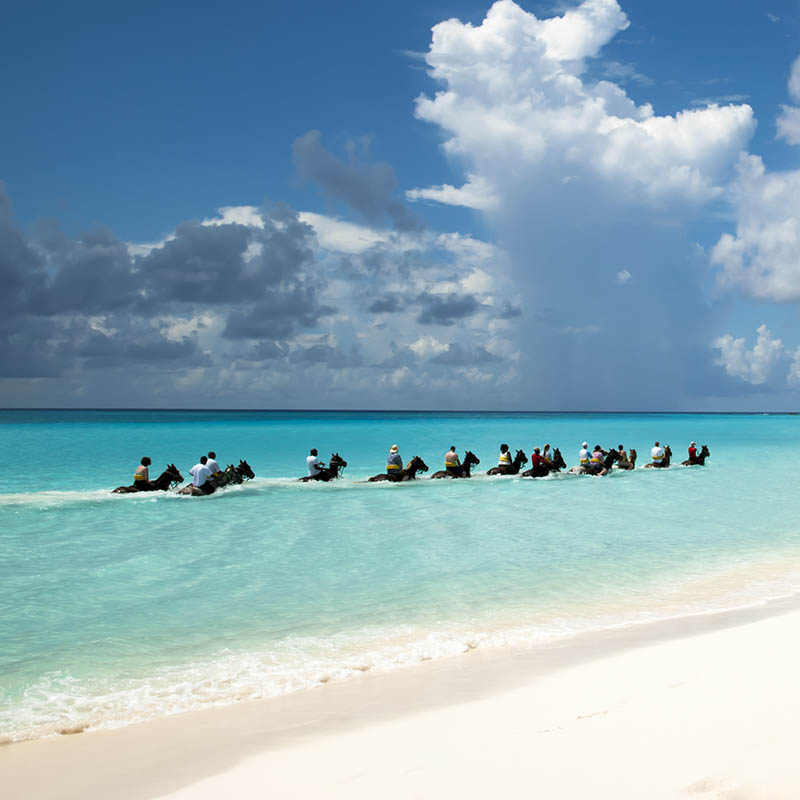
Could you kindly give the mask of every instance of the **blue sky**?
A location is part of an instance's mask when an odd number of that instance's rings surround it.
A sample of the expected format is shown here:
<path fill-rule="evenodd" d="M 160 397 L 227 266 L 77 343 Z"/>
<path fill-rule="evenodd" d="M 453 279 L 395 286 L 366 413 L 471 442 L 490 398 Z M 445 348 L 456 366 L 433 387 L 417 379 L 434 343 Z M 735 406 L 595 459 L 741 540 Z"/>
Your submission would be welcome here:
<path fill-rule="evenodd" d="M 800 11 L 796 3 L 580 2 L 504 3 L 233 3 L 184 6 L 33 2 L 6 9 L 0 63 L 5 87 L 0 143 L 0 277 L 9 289 L 1 307 L 0 405 L 12 406 L 268 407 L 729 410 L 794 409 L 800 388 L 798 145 L 800 141 Z"/>

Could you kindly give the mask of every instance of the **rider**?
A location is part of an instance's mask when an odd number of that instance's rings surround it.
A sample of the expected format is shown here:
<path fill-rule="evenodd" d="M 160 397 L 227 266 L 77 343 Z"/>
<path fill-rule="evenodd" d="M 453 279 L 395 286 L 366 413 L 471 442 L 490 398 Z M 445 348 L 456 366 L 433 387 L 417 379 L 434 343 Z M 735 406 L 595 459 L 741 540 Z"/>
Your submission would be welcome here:
<path fill-rule="evenodd" d="M 651 450 L 651 456 L 652 462 L 654 466 L 659 467 L 663 466 L 663 460 L 665 455 L 665 451 L 660 445 L 659 441 L 655 441 L 654 446 Z"/>
<path fill-rule="evenodd" d="M 320 474 L 324 465 L 322 463 L 318 457 L 318 452 L 316 448 L 312 448 L 309 455 L 306 459 L 308 471 L 308 476 L 313 478 Z"/>
<path fill-rule="evenodd" d="M 459 456 L 457 454 L 455 445 L 452 445 L 446 453 L 444 457 L 445 467 L 446 472 L 456 477 L 461 477 L 462 473 Z"/>
<path fill-rule="evenodd" d="M 208 458 L 204 455 L 200 459 L 199 463 L 192 467 L 189 472 L 192 476 L 192 486 L 198 489 L 205 494 L 210 494 L 215 488 L 212 482 L 207 479 L 212 475 L 207 465 Z"/>
<path fill-rule="evenodd" d="M 553 455 L 550 450 L 550 444 L 546 443 L 542 451 L 542 458 L 549 467 L 552 463 Z"/>
<path fill-rule="evenodd" d="M 133 479 L 133 486 L 136 487 L 137 491 L 147 491 L 152 490 L 155 488 L 149 479 L 149 467 L 151 464 L 151 459 L 148 457 L 143 457 L 135 472 Z"/>
<path fill-rule="evenodd" d="M 619 456 L 618 463 L 620 467 L 626 467 L 630 465 L 629 457 L 622 444 L 619 444 L 618 449 Z"/>
<path fill-rule="evenodd" d="M 697 455 L 696 444 L 693 440 L 689 445 L 688 451 L 689 459 L 690 463 L 697 463 Z"/>
<path fill-rule="evenodd" d="M 216 459 L 216 453 L 213 451 L 208 451 L 208 459 L 206 465 L 207 467 L 215 478 L 222 478 L 222 472 Z"/>
<path fill-rule="evenodd" d="M 399 477 L 399 473 L 403 468 L 403 463 L 399 453 L 399 449 L 397 444 L 393 444 L 390 448 L 388 457 L 387 458 L 387 474 L 391 477 L 398 475 Z"/>
<path fill-rule="evenodd" d="M 532 470 L 537 468 L 541 466 L 546 466 L 547 463 L 545 459 L 540 453 L 540 447 L 535 447 L 531 456 L 530 467 Z"/>
<path fill-rule="evenodd" d="M 590 460 L 589 469 L 595 474 L 604 475 L 608 471 L 604 463 L 605 454 L 599 445 L 595 445 Z"/>
<path fill-rule="evenodd" d="M 582 467 L 588 468 L 590 464 L 591 455 L 588 449 L 588 445 L 587 441 L 582 443 L 582 448 L 579 453 L 579 462 Z"/>
<path fill-rule="evenodd" d="M 503 443 L 500 447 L 500 452 L 498 462 L 498 467 L 512 467 L 512 458 L 507 444 Z"/>

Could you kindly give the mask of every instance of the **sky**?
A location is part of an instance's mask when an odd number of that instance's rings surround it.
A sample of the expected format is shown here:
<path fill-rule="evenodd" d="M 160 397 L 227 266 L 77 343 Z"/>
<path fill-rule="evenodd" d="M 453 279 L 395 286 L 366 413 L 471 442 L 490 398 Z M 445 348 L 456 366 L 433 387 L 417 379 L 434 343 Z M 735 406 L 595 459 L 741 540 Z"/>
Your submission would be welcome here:
<path fill-rule="evenodd" d="M 594 0 L 562 2 L 321 2 L 209 4 L 42 2 L 6 5 L 0 39 L 3 94 L 0 154 L 0 407 L 291 408 L 603 411 L 796 411 L 800 397 L 800 7 L 796 0 L 673 2 Z"/>

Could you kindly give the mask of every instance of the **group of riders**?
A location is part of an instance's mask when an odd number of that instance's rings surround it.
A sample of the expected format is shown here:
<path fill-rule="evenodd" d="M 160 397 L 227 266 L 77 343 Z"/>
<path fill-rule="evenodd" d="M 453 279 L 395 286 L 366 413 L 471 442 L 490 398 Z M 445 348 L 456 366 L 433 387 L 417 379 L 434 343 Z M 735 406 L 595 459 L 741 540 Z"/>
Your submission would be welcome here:
<path fill-rule="evenodd" d="M 616 449 L 605 450 L 598 445 L 590 449 L 587 442 L 583 442 L 578 456 L 579 464 L 568 471 L 574 474 L 605 475 L 613 466 L 625 470 L 632 470 L 636 467 L 637 454 L 635 449 L 626 450 L 621 443 Z M 522 476 L 539 477 L 567 467 L 558 448 L 553 449 L 547 442 L 543 447 L 534 447 L 530 457 L 530 467 Z M 463 464 L 453 444 L 444 455 L 444 470 L 436 473 L 431 477 L 449 477 L 454 478 L 469 477 L 471 466 L 481 462 L 468 450 Z M 389 448 L 386 464 L 386 472 L 369 479 L 397 481 L 409 479 L 411 461 L 405 467 L 396 443 Z M 522 465 L 529 462 L 522 450 L 514 458 L 508 445 L 503 443 L 500 447 L 497 465 L 489 470 L 489 474 L 518 474 Z M 339 466 L 346 465 L 336 453 L 328 467 L 319 459 L 317 449 L 312 449 L 306 459 L 308 474 L 302 480 L 328 480 L 337 474 L 330 475 L 334 460 L 338 459 Z M 669 467 L 672 453 L 668 445 L 663 447 L 657 440 L 651 450 L 651 462 L 645 467 L 660 468 Z M 688 447 L 688 459 L 682 463 L 686 465 L 702 465 L 709 452 L 704 445 L 702 454 L 698 454 L 696 444 L 693 440 Z M 415 456 L 421 471 L 427 471 L 427 465 Z"/>
<path fill-rule="evenodd" d="M 246 461 L 240 461 L 238 467 L 229 466 L 224 472 L 220 467 L 214 451 L 209 451 L 189 471 L 192 482 L 179 491 L 197 496 L 211 494 L 218 488 L 232 482 L 241 483 L 242 479 L 255 477 Z M 627 452 L 621 443 L 618 448 L 606 451 L 598 445 L 590 449 L 587 442 L 583 442 L 578 456 L 579 464 L 568 471 L 575 474 L 606 475 L 613 466 L 627 470 L 635 469 L 637 456 L 634 448 Z M 153 483 L 150 479 L 149 469 L 152 460 L 145 455 L 135 471 L 132 485 L 118 488 L 115 492 L 135 492 L 165 489 L 184 480 L 173 464 Z M 386 472 L 375 476 L 369 480 L 403 481 L 414 477 L 417 471 L 428 471 L 427 465 L 417 456 L 404 466 L 397 444 L 393 444 L 387 453 Z M 530 468 L 521 474 L 530 477 L 540 477 L 567 467 L 559 450 L 548 443 L 541 447 L 534 447 L 530 457 Z M 320 460 L 316 448 L 312 448 L 306 460 L 308 474 L 301 481 L 327 481 L 337 477 L 339 473 L 348 464 L 335 452 L 327 466 Z M 431 477 L 448 478 L 469 477 L 471 467 L 481 462 L 470 450 L 466 452 L 463 464 L 453 444 L 444 455 L 444 468 Z M 500 447 L 497 466 L 487 472 L 492 475 L 517 475 L 528 459 L 521 449 L 513 458 L 508 445 L 504 443 Z M 662 468 L 670 466 L 671 450 L 656 440 L 651 451 L 651 462 L 645 467 Z M 688 458 L 683 465 L 703 465 L 709 449 L 704 445 L 700 454 L 693 440 L 688 447 Z"/>
<path fill-rule="evenodd" d="M 224 470 L 218 464 L 215 451 L 209 451 L 207 455 L 201 456 L 199 462 L 190 469 L 191 482 L 181 489 L 180 493 L 195 495 L 206 495 L 214 493 L 219 487 L 232 483 L 240 483 L 245 479 L 254 477 L 254 473 L 246 461 L 240 461 L 238 466 L 230 466 Z M 144 456 L 135 471 L 132 485 L 115 488 L 114 493 L 143 492 L 165 490 L 185 480 L 173 463 L 169 464 L 164 472 L 154 480 L 151 480 L 149 469 L 152 463 L 150 457 Z"/>

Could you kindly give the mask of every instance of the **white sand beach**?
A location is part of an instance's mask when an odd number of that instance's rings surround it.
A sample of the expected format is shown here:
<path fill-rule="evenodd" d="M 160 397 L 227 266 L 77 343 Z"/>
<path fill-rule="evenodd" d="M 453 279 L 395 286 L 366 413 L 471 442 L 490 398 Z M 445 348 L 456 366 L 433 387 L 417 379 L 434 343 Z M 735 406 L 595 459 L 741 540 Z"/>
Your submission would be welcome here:
<path fill-rule="evenodd" d="M 182 715 L 124 728 L 8 745 L 0 749 L 1 795 L 9 800 L 148 798 L 183 800 L 271 798 L 436 798 L 529 797 L 552 798 L 711 798 L 780 800 L 800 797 L 800 636 L 800 610 L 788 605 L 686 619 L 584 637 L 557 648 L 521 653 L 469 653 L 463 657 L 325 686 L 292 696 Z"/>

